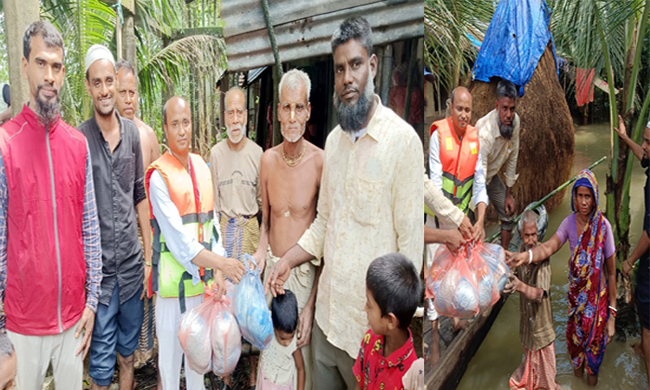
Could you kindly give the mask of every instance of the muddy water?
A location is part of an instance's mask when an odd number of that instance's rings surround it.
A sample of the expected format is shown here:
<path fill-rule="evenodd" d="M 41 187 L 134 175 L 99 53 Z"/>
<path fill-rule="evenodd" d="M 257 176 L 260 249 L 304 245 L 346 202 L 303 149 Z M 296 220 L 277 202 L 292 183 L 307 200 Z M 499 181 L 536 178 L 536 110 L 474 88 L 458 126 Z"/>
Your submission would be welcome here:
<path fill-rule="evenodd" d="M 523 348 L 519 341 L 519 297 L 517 293 L 509 298 L 481 346 L 472 360 L 458 388 L 462 390 L 491 389 L 508 389 L 508 379 L 523 359 Z M 566 335 L 568 275 L 567 263 L 570 256 L 569 244 L 567 242 L 562 249 L 551 258 L 552 270 L 551 295 L 556 337 L 555 345 L 557 372 L 557 381 L 563 389 L 587 389 L 586 379 L 574 378 L 566 343 Z M 644 359 L 635 353 L 631 345 L 641 342 L 638 333 L 630 336 L 624 341 L 613 340 L 607 347 L 601 367 L 597 389 L 648 389 Z M 573 170 L 575 174 L 603 156 L 609 156 L 609 124 L 577 127 L 575 136 L 576 150 Z M 639 163 L 635 160 L 631 191 L 631 244 L 635 246 L 642 231 L 642 216 L 644 211 L 643 196 L 643 188 L 645 181 L 645 174 Z M 563 201 L 549 216 L 549 224 L 545 240 L 549 239 L 557 229 L 561 222 L 571 211 L 568 190 Z M 604 185 L 609 159 L 594 169 L 599 185 L 602 206 L 604 206 Z"/>

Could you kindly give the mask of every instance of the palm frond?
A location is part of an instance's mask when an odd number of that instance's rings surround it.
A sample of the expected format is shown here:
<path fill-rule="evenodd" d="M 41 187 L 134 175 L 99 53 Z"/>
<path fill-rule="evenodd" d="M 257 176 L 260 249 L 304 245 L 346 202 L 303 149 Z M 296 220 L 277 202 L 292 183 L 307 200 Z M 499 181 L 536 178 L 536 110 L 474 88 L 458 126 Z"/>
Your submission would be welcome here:
<path fill-rule="evenodd" d="M 161 49 L 149 58 L 141 62 L 138 74 L 140 91 L 143 98 L 143 111 L 155 112 L 158 116 L 161 100 L 161 91 L 166 88 L 180 84 L 188 73 L 190 64 L 197 67 L 200 74 L 213 75 L 217 78 L 226 70 L 225 44 L 222 39 L 207 35 L 195 35 L 175 41 L 168 46 Z"/>
<path fill-rule="evenodd" d="M 482 40 L 491 20 L 494 10 L 494 2 L 487 0 L 455 0 L 425 0 L 425 61 L 432 71 L 439 79 L 442 85 L 448 89 L 453 88 L 470 74 L 473 60 L 476 56 L 477 50 L 472 44 L 469 38 L 470 35 Z"/>

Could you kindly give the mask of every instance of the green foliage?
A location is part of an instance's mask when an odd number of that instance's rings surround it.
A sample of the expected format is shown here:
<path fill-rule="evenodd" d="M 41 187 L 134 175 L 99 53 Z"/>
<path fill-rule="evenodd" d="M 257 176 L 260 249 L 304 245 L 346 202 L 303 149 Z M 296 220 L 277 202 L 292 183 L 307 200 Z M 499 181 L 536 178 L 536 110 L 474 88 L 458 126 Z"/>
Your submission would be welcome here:
<path fill-rule="evenodd" d="M 471 43 L 468 37 L 468 33 L 482 41 L 495 9 L 494 2 L 490 0 L 425 0 L 425 60 L 427 65 L 439 79 L 443 89 L 450 90 L 468 80 L 475 59 L 478 51 Z"/>
<path fill-rule="evenodd" d="M 9 81 L 8 64 L 7 48 L 6 41 L 4 14 L 0 8 L 0 83 L 5 83 Z"/>

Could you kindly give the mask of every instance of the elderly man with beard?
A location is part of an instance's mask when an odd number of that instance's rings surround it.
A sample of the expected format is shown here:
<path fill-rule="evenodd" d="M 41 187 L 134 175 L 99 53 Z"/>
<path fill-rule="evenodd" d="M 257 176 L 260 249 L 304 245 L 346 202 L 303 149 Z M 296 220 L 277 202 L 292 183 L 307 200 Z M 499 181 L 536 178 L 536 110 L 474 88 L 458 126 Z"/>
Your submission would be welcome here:
<path fill-rule="evenodd" d="M 263 152 L 262 148 L 246 136 L 247 113 L 246 102 L 246 97 L 242 89 L 238 87 L 232 87 L 225 95 L 225 109 L 227 138 L 212 147 L 210 155 L 210 166 L 215 206 L 214 211 L 219 217 L 224 246 L 227 256 L 241 261 L 244 254 L 254 254 L 258 247 L 259 237 L 259 226 L 257 216 L 259 212 L 261 203 L 260 193 L 260 164 Z M 256 383 L 255 375 L 257 368 L 257 356 L 250 356 L 251 372 L 249 379 L 249 384 L 252 388 Z M 226 377 L 224 381 L 230 386 L 230 378 Z"/>
<path fill-rule="evenodd" d="M 335 75 L 334 105 L 338 111 L 339 124 L 327 137 L 316 219 L 298 241 L 271 270 L 265 284 L 274 295 L 281 294 L 293 268 L 314 259 L 322 259 L 322 272 L 319 280 L 312 340 L 315 389 L 353 389 L 357 384 L 352 368 L 359 351 L 360 342 L 367 330 L 365 275 L 370 263 L 374 258 L 393 252 L 400 252 L 412 261 L 417 269 L 421 269 L 423 241 L 422 213 L 423 193 L 421 157 L 421 142 L 414 130 L 391 110 L 383 105 L 374 91 L 373 79 L 377 71 L 377 57 L 372 51 L 372 33 L 369 23 L 361 16 L 344 21 L 333 34 L 331 41 Z"/>
<path fill-rule="evenodd" d="M 86 55 L 86 88 L 93 101 L 94 116 L 80 125 L 79 130 L 86 136 L 93 164 L 93 175 L 101 233 L 103 272 L 102 288 L 96 316 L 90 353 L 89 373 L 93 380 L 93 389 L 107 389 L 113 378 L 116 356 L 120 367 L 120 388 L 129 389 L 133 387 L 133 355 L 136 349 L 143 320 L 143 303 L 142 299 L 144 275 L 150 273 L 152 251 L 147 251 L 145 257 L 138 239 L 137 222 L 143 232 L 150 232 L 149 212 L 144 186 L 144 175 L 139 132 L 134 122 L 120 116 L 115 108 L 116 82 L 115 62 L 112 53 L 103 45 L 92 45 Z"/>
<path fill-rule="evenodd" d="M 22 75 L 29 83 L 30 101 L 19 114 L 0 128 L 0 294 L 4 305 L 7 333 L 15 347 L 17 359 L 17 388 L 24 390 L 40 390 L 51 362 L 56 387 L 60 389 L 81 389 L 83 385 L 83 360 L 90 346 L 100 290 L 102 271 L 100 238 L 90 153 L 84 135 L 64 122 L 59 115 L 60 94 L 65 74 L 63 41 L 59 32 L 49 22 L 37 21 L 26 27 L 23 40 Z M 0 333 L 5 330 L 0 323 Z"/>
<path fill-rule="evenodd" d="M 538 262 L 521 265 L 515 269 L 503 291 L 504 294 L 520 292 L 520 340 L 524 348 L 525 356 L 523 361 L 513 374 L 509 381 L 510 389 L 540 389 L 559 390 L 560 386 L 555 381 L 556 372 L 555 351 L 554 347 L 555 335 L 551 303 L 551 270 L 550 257 Z M 518 228 L 523 242 L 517 252 L 524 252 L 534 249 L 538 244 L 538 230 L 537 226 L 538 216 L 533 210 L 527 210 L 523 213 Z"/>
<path fill-rule="evenodd" d="M 266 151 L 262 158 L 260 177 L 262 193 L 262 223 L 260 231 L 260 242 L 255 257 L 260 265 L 266 264 L 266 273 L 290 248 L 294 246 L 316 217 L 317 200 L 323 165 L 323 151 L 303 138 L 311 112 L 311 106 L 309 101 L 311 82 L 308 75 L 302 71 L 294 69 L 284 74 L 280 82 L 279 91 L 278 116 L 284 141 L 280 144 Z M 310 390 L 312 386 L 313 367 L 310 344 L 317 284 L 317 274 L 313 259 L 292 270 L 291 275 L 284 286 L 296 295 L 299 316 L 297 338 L 297 347 L 302 349 L 302 354 L 305 366 L 305 389 Z M 265 376 L 270 378 L 273 374 L 266 358 L 282 351 L 262 351 L 259 381 L 263 381 Z"/>
<path fill-rule="evenodd" d="M 496 108 L 482 118 L 478 120 L 475 126 L 478 132 L 488 197 L 495 206 L 501 223 L 501 244 L 504 249 L 508 250 L 515 214 L 515 201 L 511 191 L 518 176 L 516 169 L 519 150 L 520 128 L 520 118 L 515 112 L 517 90 L 512 82 L 504 79 L 497 84 L 497 93 Z M 505 185 L 498 174 L 505 165 Z"/>

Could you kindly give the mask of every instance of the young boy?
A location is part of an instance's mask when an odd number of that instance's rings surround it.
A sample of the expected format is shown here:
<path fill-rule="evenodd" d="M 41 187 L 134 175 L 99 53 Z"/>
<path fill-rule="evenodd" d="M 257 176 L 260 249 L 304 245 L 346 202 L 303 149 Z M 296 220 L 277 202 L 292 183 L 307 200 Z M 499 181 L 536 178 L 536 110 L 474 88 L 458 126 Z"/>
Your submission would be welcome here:
<path fill-rule="evenodd" d="M 0 332 L 0 390 L 13 390 L 15 386 L 16 367 L 17 363 L 15 350 L 9 338 L 6 334 Z"/>
<path fill-rule="evenodd" d="M 358 383 L 356 389 L 364 390 L 385 389 L 403 389 L 402 378 L 417 359 L 409 326 L 422 294 L 420 278 L 412 262 L 402 254 L 393 253 L 375 259 L 369 266 L 366 276 L 366 293 L 367 301 L 365 309 L 370 327 L 362 342 L 358 357 L 353 368 L 354 374 Z"/>
<path fill-rule="evenodd" d="M 271 306 L 272 318 L 274 329 L 274 337 L 268 348 L 262 351 L 257 380 L 257 390 L 305 390 L 305 376 L 304 363 L 301 351 L 296 345 L 296 332 L 298 317 L 297 301 L 293 292 L 285 289 L 285 294 L 273 298 Z"/>

